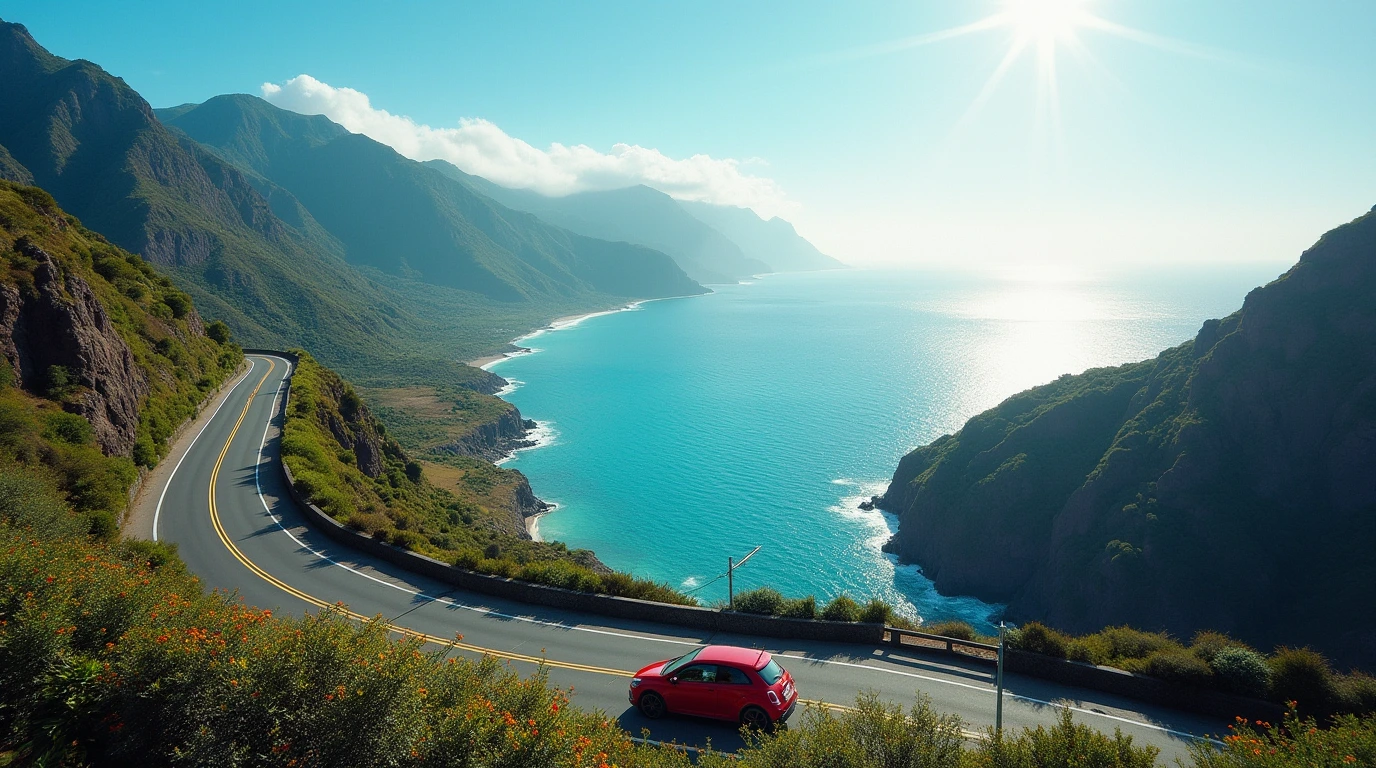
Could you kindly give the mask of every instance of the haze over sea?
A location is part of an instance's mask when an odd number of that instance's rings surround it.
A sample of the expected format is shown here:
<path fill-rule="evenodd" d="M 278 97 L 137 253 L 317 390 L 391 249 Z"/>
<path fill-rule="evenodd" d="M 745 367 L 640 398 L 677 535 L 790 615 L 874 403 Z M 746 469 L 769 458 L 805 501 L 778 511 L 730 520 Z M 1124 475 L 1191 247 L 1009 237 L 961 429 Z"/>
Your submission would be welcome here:
<path fill-rule="evenodd" d="M 594 550 L 607 565 L 691 591 L 707 603 L 725 599 L 727 556 L 739 558 L 760 544 L 761 552 L 736 574 L 736 591 L 768 584 L 789 596 L 816 594 L 820 603 L 842 592 L 860 600 L 876 595 L 927 621 L 964 619 L 987 631 L 1000 608 L 967 596 L 937 594 L 917 566 L 899 565 L 879 548 L 897 525 L 892 515 L 858 510 L 858 502 L 882 491 L 902 454 L 960 428 L 968 418 L 1026 388 L 1093 367 L 1138 361 L 1193 337 L 1203 320 L 1236 311 L 1248 290 L 1278 275 L 1275 267 L 1252 265 L 1083 281 L 1015 281 L 916 272 L 854 270 L 771 275 L 737 285 L 717 286 L 709 296 L 651 302 L 527 338 L 520 344 L 539 351 L 497 362 L 492 369 L 514 383 L 504 396 L 541 425 L 542 446 L 520 452 L 505 465 L 525 472 L 539 496 L 559 507 L 538 521 L 540 537 Z"/>

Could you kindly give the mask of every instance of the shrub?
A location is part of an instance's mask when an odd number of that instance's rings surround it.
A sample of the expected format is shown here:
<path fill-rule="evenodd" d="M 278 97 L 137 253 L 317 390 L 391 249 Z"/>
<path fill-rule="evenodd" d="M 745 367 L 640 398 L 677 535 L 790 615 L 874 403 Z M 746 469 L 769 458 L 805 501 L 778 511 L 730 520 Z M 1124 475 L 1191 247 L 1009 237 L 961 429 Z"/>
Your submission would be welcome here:
<path fill-rule="evenodd" d="M 876 598 L 870 600 L 861 608 L 858 620 L 865 623 L 887 624 L 893 613 L 893 609 L 890 605 L 883 601 Z"/>
<path fill-rule="evenodd" d="M 464 548 L 458 550 L 454 558 L 454 566 L 470 570 L 476 570 L 482 560 L 482 553 L 473 548 Z"/>
<path fill-rule="evenodd" d="M 1059 714 L 1058 723 L 1050 727 L 1043 726 L 1018 732 L 998 734 L 988 729 L 986 739 L 979 741 L 962 765 L 972 768 L 1041 768 L 1081 766 L 1100 768 L 1154 768 L 1159 751 L 1155 746 L 1135 746 L 1131 737 L 1117 731 L 1111 736 L 1074 721 L 1071 711 L 1064 709 Z"/>
<path fill-rule="evenodd" d="M 1158 652 L 1182 650 L 1182 646 L 1165 634 L 1138 630 L 1128 626 L 1107 627 L 1096 633 L 1079 638 L 1089 649 L 1094 658 L 1095 663 L 1103 664 L 1116 662 L 1127 659 L 1145 659 Z"/>
<path fill-rule="evenodd" d="M 1273 689 L 1279 700 L 1297 702 L 1300 711 L 1312 714 L 1327 714 L 1333 705 L 1335 697 L 1334 675 L 1326 658 L 1309 648 L 1294 649 L 1282 647 L 1277 650 L 1268 662 L 1271 672 Z"/>
<path fill-rule="evenodd" d="M 502 551 L 500 545 L 494 542 L 487 545 L 482 553 L 486 559 L 500 559 L 502 556 Z"/>
<path fill-rule="evenodd" d="M 1067 635 L 1037 622 L 1030 622 L 1007 635 L 1007 642 L 1012 648 L 1057 658 L 1067 658 L 1067 647 L 1071 641 Z"/>
<path fill-rule="evenodd" d="M 1284 718 L 1283 722 L 1274 724 L 1258 722 L 1254 725 L 1241 718 L 1229 728 L 1231 732 L 1220 744 L 1210 740 L 1197 740 L 1190 745 L 1190 764 L 1195 768 L 1286 768 L 1302 766 L 1317 768 L 1341 768 L 1376 765 L 1376 717 L 1357 718 L 1351 715 L 1340 716 L 1323 729 L 1313 717 L 1302 718 L 1292 710 Z"/>
<path fill-rule="evenodd" d="M 1249 648 L 1245 644 L 1232 638 L 1225 634 L 1212 631 L 1200 631 L 1195 634 L 1191 642 L 1190 651 L 1207 663 L 1211 663 L 1217 654 L 1227 648 Z"/>
<path fill-rule="evenodd" d="M 48 438 L 75 445 L 87 444 L 93 442 L 93 429 L 89 421 L 80 415 L 59 411 L 47 415 L 44 436 Z"/>
<path fill-rule="evenodd" d="M 220 320 L 215 320 L 205 326 L 206 335 L 218 344 L 222 345 L 228 343 L 231 338 L 231 332 L 227 324 Z"/>
<path fill-rule="evenodd" d="M 1335 679 L 1335 685 L 1339 710 L 1364 715 L 1376 714 L 1376 678 L 1357 672 L 1353 672 L 1347 675 L 1341 676 Z"/>
<path fill-rule="evenodd" d="M 768 615 L 777 615 L 784 602 L 783 596 L 778 591 L 768 587 L 762 587 L 741 593 L 734 598 L 734 610 L 745 613 Z"/>
<path fill-rule="evenodd" d="M 823 620 L 833 621 L 856 622 L 860 615 L 860 606 L 845 594 L 841 594 L 829 602 L 824 608 L 821 615 Z"/>
<path fill-rule="evenodd" d="M 974 641 L 979 637 L 970 624 L 962 621 L 946 621 L 919 625 L 922 631 L 941 636 L 970 641 Z"/>
<path fill-rule="evenodd" d="M 1134 664 L 1138 669 L 1134 670 L 1163 680 L 1201 687 L 1211 685 L 1213 673 L 1208 664 L 1193 654 L 1179 650 L 1169 649 L 1154 653 L 1144 661 Z"/>
<path fill-rule="evenodd" d="M 1236 646 L 1227 646 L 1217 651 L 1208 662 L 1222 688 L 1230 692 L 1245 696 L 1264 697 L 1271 688 L 1271 671 L 1262 655 L 1248 648 Z"/>
<path fill-rule="evenodd" d="M 778 615 L 790 618 L 805 619 L 815 619 L 817 612 L 815 596 L 809 596 L 802 598 L 785 600 L 780 607 Z"/>
<path fill-rule="evenodd" d="M 405 549 L 414 551 L 422 549 L 429 544 L 429 540 L 424 536 L 414 531 L 394 529 L 389 534 L 388 539 L 391 544 Z"/>

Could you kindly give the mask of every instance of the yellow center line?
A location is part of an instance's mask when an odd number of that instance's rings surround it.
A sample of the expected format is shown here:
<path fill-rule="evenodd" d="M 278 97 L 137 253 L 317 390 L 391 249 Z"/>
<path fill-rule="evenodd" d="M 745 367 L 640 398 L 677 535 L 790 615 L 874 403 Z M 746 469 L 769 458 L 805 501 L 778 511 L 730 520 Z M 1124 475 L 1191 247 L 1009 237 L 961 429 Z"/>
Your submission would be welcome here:
<path fill-rule="evenodd" d="M 341 603 L 329 603 L 289 585 L 268 573 L 245 555 L 230 538 L 221 523 L 215 498 L 219 473 L 232 443 L 247 415 L 255 398 L 275 368 L 275 361 L 268 359 L 269 367 L 249 396 L 213 467 L 209 487 L 209 506 L 211 522 L 221 541 L 234 558 L 259 577 L 281 590 L 319 608 L 340 611 L 351 618 L 363 622 L 371 621 L 378 617 L 369 617 L 350 610 Z M 551 667 L 628 678 L 635 674 L 629 671 L 556 660 L 478 646 L 409 629 L 389 622 L 387 628 L 405 635 L 415 636 L 428 642 L 507 660 L 524 662 Z M 817 700 L 800 700 L 799 703 L 839 711 L 853 711 L 854 708 Z"/>

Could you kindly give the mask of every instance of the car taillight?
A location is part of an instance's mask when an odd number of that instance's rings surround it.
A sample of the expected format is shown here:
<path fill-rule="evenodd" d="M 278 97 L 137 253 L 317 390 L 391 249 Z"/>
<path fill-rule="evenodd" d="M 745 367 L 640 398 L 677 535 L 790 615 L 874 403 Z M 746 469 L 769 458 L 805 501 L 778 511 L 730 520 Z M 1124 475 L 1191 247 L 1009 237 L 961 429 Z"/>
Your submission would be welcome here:
<path fill-rule="evenodd" d="M 632 688 L 636 688 L 642 683 L 642 679 L 638 677 L 634 677 L 631 679 L 630 686 Z"/>
<path fill-rule="evenodd" d="M 771 704 L 777 706 L 781 706 L 781 702 L 777 694 L 771 690 L 767 690 L 767 697 Z"/>

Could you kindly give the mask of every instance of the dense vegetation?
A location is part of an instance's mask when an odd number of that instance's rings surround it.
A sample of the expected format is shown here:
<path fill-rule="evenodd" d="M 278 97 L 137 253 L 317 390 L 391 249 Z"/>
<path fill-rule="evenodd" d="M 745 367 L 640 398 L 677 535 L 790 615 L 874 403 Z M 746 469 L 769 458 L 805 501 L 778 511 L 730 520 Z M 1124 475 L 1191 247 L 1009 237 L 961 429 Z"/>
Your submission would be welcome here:
<path fill-rule="evenodd" d="M 1376 449 L 1370 437 L 1376 429 L 1376 301 L 1376 218 L 1376 211 L 1326 234 L 1283 277 L 1251 292 L 1237 314 L 1204 324 L 1195 339 L 1145 362 L 1071 375 L 1022 393 L 971 419 L 957 434 L 943 437 L 904 456 L 880 505 L 900 515 L 900 529 L 888 548 L 921 566 L 943 592 L 1008 603 L 1008 616 L 1086 633 L 1111 624 L 1132 624 L 1188 637 L 1205 628 L 1219 629 L 1259 647 L 1311 646 L 1345 665 L 1376 666 L 1376 613 L 1351 607 L 1369 604 L 1376 577 Z"/>
<path fill-rule="evenodd" d="M 1009 632 L 1008 641 L 1011 647 L 1056 657 L 1115 667 L 1199 687 L 1211 687 L 1235 694 L 1294 704 L 1305 714 L 1328 716 L 1339 712 L 1376 714 L 1376 679 L 1361 673 L 1337 674 L 1322 655 L 1308 648 L 1278 648 L 1270 655 L 1263 654 L 1240 641 L 1215 631 L 1198 632 L 1187 646 L 1163 633 L 1146 632 L 1127 627 L 1112 627 L 1076 638 L 1034 622 Z"/>
<path fill-rule="evenodd" d="M 39 302 L 59 315 L 41 315 L 45 328 L 23 328 L 19 339 L 12 335 L 21 325 L 0 325 L 0 438 L 0 465 L 24 468 L 9 479 L 4 492 L 26 498 L 37 487 L 48 487 L 60 493 L 84 517 L 87 528 L 108 535 L 114 532 L 139 467 L 150 467 L 165 454 L 171 433 L 238 364 L 242 356 L 222 326 L 213 325 L 205 333 L 188 297 L 136 256 L 118 249 L 59 209 L 43 190 L 0 181 L 0 290 L 12 290 L 22 307 L 6 307 L 6 323 L 23 323 L 25 302 Z M 146 389 L 137 400 L 137 420 L 127 452 L 106 454 L 98 443 L 91 422 L 76 413 L 102 391 L 108 395 L 131 382 L 70 366 L 36 364 L 49 359 L 86 359 L 95 355 L 90 350 L 54 350 L 53 345 L 74 344 L 69 338 L 41 338 L 43 331 L 58 333 L 56 317 L 71 317 L 72 329 L 88 343 L 102 342 L 127 348 Z M 35 288 L 49 258 L 69 287 L 88 286 L 108 321 L 110 329 L 80 326 L 80 301 L 51 287 Z"/>
<path fill-rule="evenodd" d="M 17 507 L 0 498 L 0 765 L 109 766 L 179 763 L 196 765 L 349 766 L 447 765 L 685 768 L 693 762 L 681 750 L 636 744 L 602 712 L 581 712 L 563 691 L 548 686 L 542 670 L 526 678 L 489 657 L 477 661 L 389 634 L 381 620 L 358 626 L 332 610 L 301 619 L 272 616 L 221 593 L 206 594 L 166 545 L 96 541 L 64 527 L 66 512 L 57 496 Z M 735 755 L 700 754 L 699 766 L 1006 768 L 1147 768 L 1156 764 L 1157 750 L 1074 723 L 1066 710 L 1055 726 L 965 740 L 960 719 L 938 714 L 922 700 L 907 711 L 862 695 L 854 708 L 840 713 L 808 708 L 785 731 L 748 735 L 746 748 Z M 1203 768 L 1371 765 L 1376 758 L 1376 718 L 1339 717 L 1330 728 L 1293 716 L 1276 725 L 1237 723 L 1221 748 L 1205 742 L 1194 747 L 1190 764 Z"/>
<path fill-rule="evenodd" d="M 466 501 L 428 481 L 421 465 L 413 461 L 345 381 L 303 352 L 292 378 L 287 418 L 282 439 L 282 454 L 301 492 L 339 521 L 398 546 L 485 573 L 585 591 L 677 603 L 692 602 L 669 587 L 605 569 L 587 550 L 569 550 L 560 543 L 535 542 L 503 531 L 489 522 L 495 512 Z"/>

